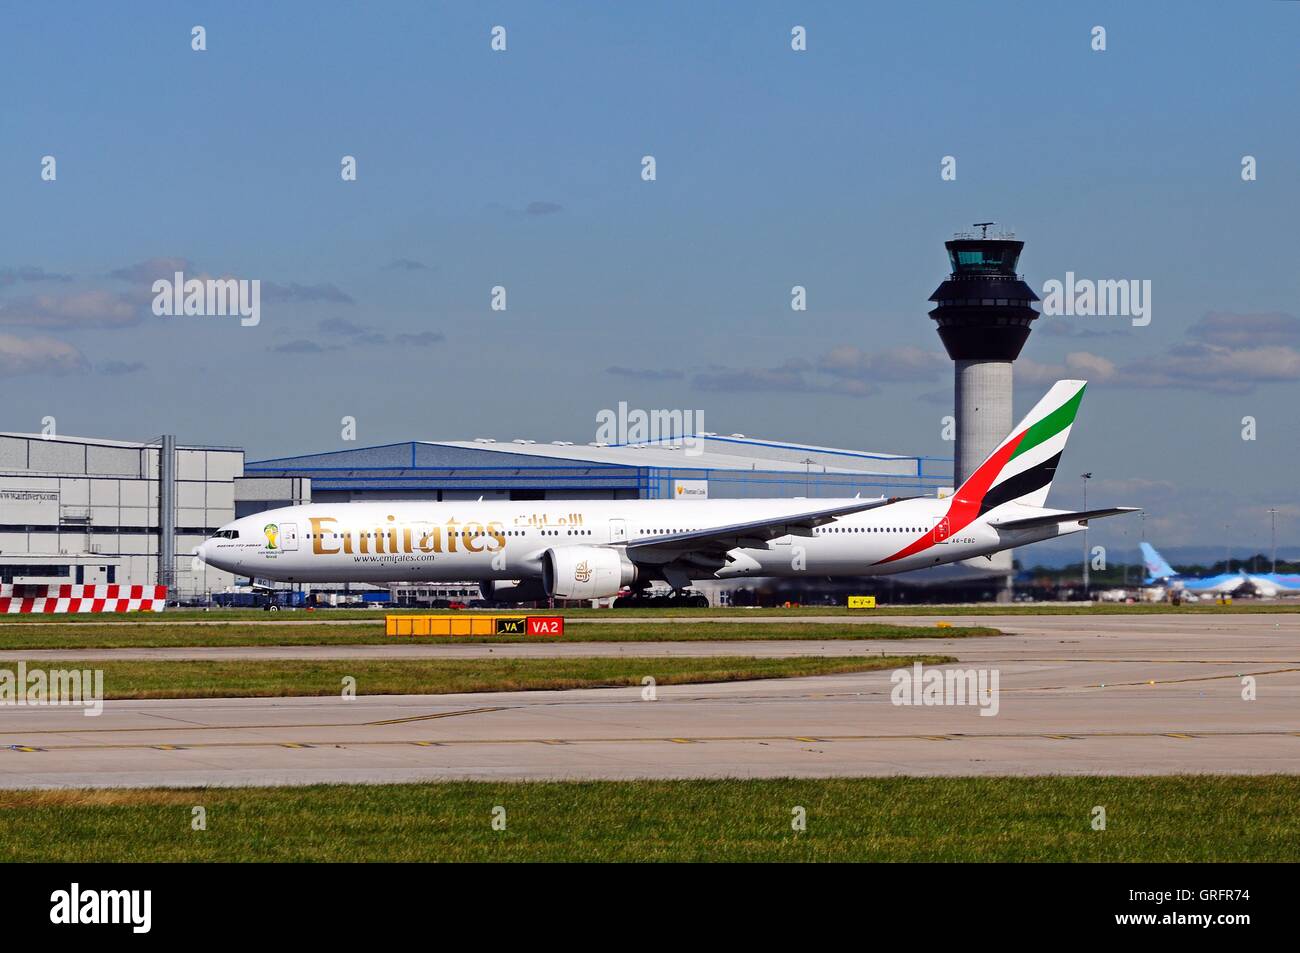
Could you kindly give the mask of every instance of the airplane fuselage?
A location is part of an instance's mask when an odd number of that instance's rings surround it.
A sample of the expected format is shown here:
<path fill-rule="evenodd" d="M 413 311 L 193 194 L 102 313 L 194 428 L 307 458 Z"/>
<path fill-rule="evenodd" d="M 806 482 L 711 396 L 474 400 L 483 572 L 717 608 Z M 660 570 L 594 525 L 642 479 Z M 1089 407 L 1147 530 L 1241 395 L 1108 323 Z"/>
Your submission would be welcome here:
<path fill-rule="evenodd" d="M 645 539 L 800 513 L 815 502 L 803 499 L 656 501 L 390 502 L 303 505 L 268 511 L 235 521 L 201 546 L 200 555 L 206 562 L 239 575 L 288 582 L 362 582 L 510 580 L 540 576 L 545 552 L 573 547 L 622 548 Z M 854 576 L 888 574 L 967 559 L 1074 531 L 1071 524 L 1012 531 L 995 529 L 982 516 L 958 527 L 947 523 L 951 499 L 912 499 L 834 519 L 826 525 L 731 549 L 719 569 L 693 573 L 693 578 L 734 578 L 750 576 Z M 667 562 L 662 554 L 648 557 L 648 564 Z M 817 506 L 838 502 L 818 498 Z"/>

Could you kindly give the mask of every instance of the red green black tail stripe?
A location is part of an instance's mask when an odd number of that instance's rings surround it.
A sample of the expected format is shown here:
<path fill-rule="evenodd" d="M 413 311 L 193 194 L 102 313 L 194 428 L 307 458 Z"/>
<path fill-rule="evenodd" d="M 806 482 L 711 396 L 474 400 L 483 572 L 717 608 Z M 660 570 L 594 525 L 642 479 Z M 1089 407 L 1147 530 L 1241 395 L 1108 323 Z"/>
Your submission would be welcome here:
<path fill-rule="evenodd" d="M 964 528 L 981 515 L 1001 505 L 1026 496 L 1051 484 L 1064 448 L 1064 439 L 1056 454 L 1017 472 L 1011 462 L 1061 435 L 1073 424 L 1087 384 L 1079 383 L 1072 394 L 1054 409 L 1029 423 L 1002 444 L 957 490 L 945 515 L 934 528 L 895 553 L 877 562 L 878 565 L 898 560 L 922 551 Z M 1068 382 L 1061 382 L 1057 387 L 1068 386 Z M 1040 411 L 1037 406 L 1030 418 Z"/>

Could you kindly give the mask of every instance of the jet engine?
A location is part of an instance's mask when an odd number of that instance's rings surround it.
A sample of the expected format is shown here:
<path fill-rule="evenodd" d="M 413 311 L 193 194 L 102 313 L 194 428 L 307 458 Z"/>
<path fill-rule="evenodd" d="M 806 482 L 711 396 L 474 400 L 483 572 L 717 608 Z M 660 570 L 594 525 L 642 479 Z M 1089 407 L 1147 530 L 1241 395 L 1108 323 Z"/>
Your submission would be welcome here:
<path fill-rule="evenodd" d="M 601 547 L 577 546 L 546 550 L 542 557 L 543 585 L 548 596 L 561 599 L 597 599 L 615 596 L 621 588 L 635 581 L 638 574 L 637 568 L 622 550 Z"/>

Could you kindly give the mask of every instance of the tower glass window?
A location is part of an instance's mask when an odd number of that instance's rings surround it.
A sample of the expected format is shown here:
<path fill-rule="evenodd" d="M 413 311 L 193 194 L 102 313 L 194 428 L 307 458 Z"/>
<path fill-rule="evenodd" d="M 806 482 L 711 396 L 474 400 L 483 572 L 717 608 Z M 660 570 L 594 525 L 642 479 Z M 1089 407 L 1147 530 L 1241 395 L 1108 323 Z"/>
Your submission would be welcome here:
<path fill-rule="evenodd" d="M 972 245 L 976 247 L 959 247 L 948 249 L 953 274 L 1014 274 L 1020 252 L 1015 243 L 1005 242 L 990 242 L 986 244 L 961 242 L 965 246 Z"/>

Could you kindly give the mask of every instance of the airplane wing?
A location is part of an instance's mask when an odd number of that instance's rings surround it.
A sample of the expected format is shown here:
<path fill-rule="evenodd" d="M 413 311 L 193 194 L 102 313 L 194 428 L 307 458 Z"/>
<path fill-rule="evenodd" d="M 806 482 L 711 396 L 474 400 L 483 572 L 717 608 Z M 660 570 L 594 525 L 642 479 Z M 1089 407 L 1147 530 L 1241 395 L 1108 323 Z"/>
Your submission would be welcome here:
<path fill-rule="evenodd" d="M 629 541 L 626 546 L 629 557 L 649 562 L 667 561 L 693 552 L 721 554 L 736 548 L 765 548 L 770 540 L 789 535 L 812 536 L 812 529 L 844 516 L 889 505 L 906 498 L 897 497 L 863 500 L 749 521 L 687 532 L 660 535 Z"/>
<path fill-rule="evenodd" d="M 996 522 L 991 521 L 989 525 L 999 529 L 1027 529 L 1067 522 L 1085 522 L 1092 519 L 1138 511 L 1138 507 L 1116 507 L 1110 508 L 1081 511 L 1050 513 L 1042 515 Z"/>

